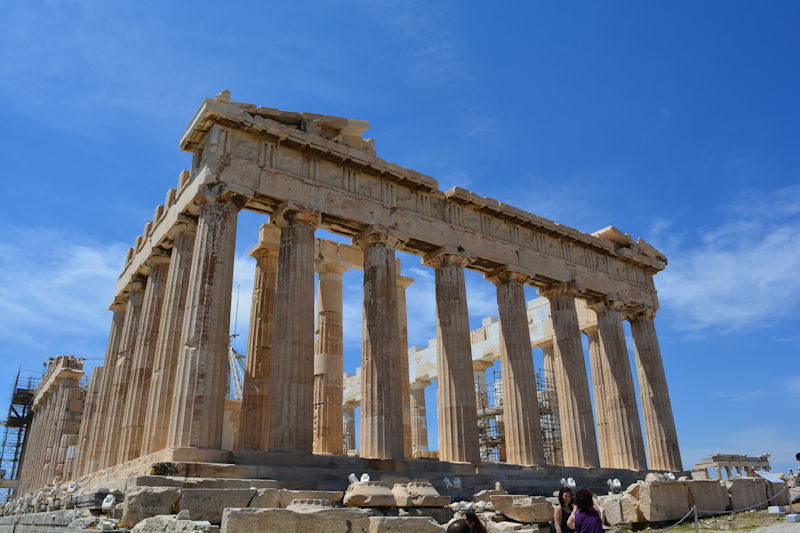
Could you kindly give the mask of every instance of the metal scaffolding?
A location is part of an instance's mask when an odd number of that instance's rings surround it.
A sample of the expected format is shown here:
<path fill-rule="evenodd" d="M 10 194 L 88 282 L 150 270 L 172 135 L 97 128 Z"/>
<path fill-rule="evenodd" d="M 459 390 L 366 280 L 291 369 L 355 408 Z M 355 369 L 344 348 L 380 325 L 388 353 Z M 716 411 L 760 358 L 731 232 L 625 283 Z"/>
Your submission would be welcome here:
<path fill-rule="evenodd" d="M 0 446 L 0 502 L 4 502 L 9 500 L 15 487 L 24 453 L 29 428 L 32 417 L 32 406 L 36 387 L 41 377 L 33 373 L 23 375 L 23 371 L 19 370 L 14 383 L 7 417 L 3 422 L 3 437 Z"/>
<path fill-rule="evenodd" d="M 487 374 L 485 383 L 476 380 L 476 392 L 478 408 L 478 423 L 481 460 L 485 462 L 505 462 L 505 446 L 504 425 L 502 420 L 503 408 L 503 395 L 501 373 L 496 369 Z M 537 373 L 536 383 L 546 464 L 563 465 L 563 451 L 557 399 L 555 389 L 555 382 L 551 372 L 546 372 L 540 368 Z"/>

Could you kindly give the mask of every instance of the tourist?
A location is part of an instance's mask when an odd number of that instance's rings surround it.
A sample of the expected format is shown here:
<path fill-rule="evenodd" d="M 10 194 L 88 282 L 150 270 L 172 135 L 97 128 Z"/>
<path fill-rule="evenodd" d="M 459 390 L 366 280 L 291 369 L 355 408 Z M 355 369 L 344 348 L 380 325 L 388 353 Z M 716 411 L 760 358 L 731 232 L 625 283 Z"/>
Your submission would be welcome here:
<path fill-rule="evenodd" d="M 576 533 L 603 533 L 602 520 L 598 510 L 593 501 L 593 495 L 587 488 L 581 488 L 575 496 L 575 508 L 569 518 L 567 523 L 568 527 L 573 528 Z"/>
<path fill-rule="evenodd" d="M 558 493 L 558 500 L 559 504 L 554 508 L 553 527 L 551 530 L 557 533 L 573 533 L 574 529 L 568 526 L 568 520 L 574 509 L 573 495 L 571 489 L 568 487 L 562 487 Z"/>
<path fill-rule="evenodd" d="M 467 510 L 461 513 L 461 519 L 466 522 L 470 529 L 469 528 L 470 533 L 486 533 L 486 529 L 483 525 L 479 518 L 473 510 Z"/>
<path fill-rule="evenodd" d="M 452 522 L 447 528 L 446 533 L 470 533 L 470 527 L 464 520 L 460 519 Z"/>

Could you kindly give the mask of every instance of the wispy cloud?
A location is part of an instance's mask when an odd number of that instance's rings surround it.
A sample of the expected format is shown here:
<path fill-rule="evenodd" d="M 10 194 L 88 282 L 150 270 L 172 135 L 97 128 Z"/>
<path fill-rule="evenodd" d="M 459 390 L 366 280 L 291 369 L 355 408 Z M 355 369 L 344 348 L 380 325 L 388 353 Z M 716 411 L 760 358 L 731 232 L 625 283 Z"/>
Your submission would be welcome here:
<path fill-rule="evenodd" d="M 748 402 L 764 396 L 768 393 L 766 390 L 760 389 L 753 389 L 749 390 L 739 390 L 732 392 L 713 392 L 710 396 L 717 398 L 734 402 Z"/>
<path fill-rule="evenodd" d="M 775 191 L 749 193 L 727 207 L 728 215 L 719 226 L 699 229 L 695 234 L 664 248 L 671 264 L 659 277 L 658 283 L 661 302 L 682 329 L 698 332 L 712 327 L 724 332 L 744 327 L 761 327 L 797 308 L 800 300 L 800 277 L 796 274 L 800 269 L 800 186 L 794 186 Z"/>
<path fill-rule="evenodd" d="M 106 330 L 111 319 L 107 308 L 113 296 L 113 289 L 123 264 L 127 246 L 121 243 L 104 243 L 51 228 L 30 228 L 6 227 L 0 238 L 0 336 L 6 345 L 23 347 L 31 352 L 43 351 L 42 356 L 48 356 L 58 353 L 74 353 L 87 356 L 86 351 L 98 351 L 98 345 L 92 337 L 103 337 L 97 333 Z"/>

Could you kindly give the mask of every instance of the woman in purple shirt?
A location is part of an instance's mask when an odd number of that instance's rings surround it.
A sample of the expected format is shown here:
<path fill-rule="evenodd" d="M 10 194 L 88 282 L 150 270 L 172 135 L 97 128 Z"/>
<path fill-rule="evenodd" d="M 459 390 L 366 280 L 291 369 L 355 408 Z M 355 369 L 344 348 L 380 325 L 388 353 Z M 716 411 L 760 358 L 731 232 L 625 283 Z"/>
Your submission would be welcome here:
<path fill-rule="evenodd" d="M 583 488 L 577 491 L 575 498 L 575 508 L 567 521 L 567 525 L 575 530 L 576 533 L 603 533 L 602 520 L 596 506 L 594 506 L 592 493 L 587 489 Z"/>

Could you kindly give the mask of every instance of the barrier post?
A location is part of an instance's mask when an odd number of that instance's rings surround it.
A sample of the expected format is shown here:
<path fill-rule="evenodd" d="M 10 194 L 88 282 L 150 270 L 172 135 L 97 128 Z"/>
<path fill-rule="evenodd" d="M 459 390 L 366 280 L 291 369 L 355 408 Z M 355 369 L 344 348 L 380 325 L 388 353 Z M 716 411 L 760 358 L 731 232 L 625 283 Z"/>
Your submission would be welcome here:
<path fill-rule="evenodd" d="M 699 532 L 698 511 L 696 505 L 693 505 L 693 514 L 695 529 L 695 533 L 700 533 Z"/>

